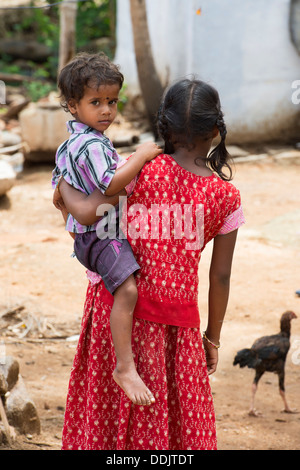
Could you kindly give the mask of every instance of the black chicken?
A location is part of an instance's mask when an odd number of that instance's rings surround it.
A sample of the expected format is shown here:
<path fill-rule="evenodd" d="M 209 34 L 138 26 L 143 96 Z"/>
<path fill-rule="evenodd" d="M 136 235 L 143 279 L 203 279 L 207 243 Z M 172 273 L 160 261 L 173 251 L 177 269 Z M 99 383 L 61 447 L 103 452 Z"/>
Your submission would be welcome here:
<path fill-rule="evenodd" d="M 254 400 L 259 380 L 265 372 L 273 372 L 278 374 L 279 384 L 279 391 L 284 403 L 284 411 L 288 413 L 292 412 L 289 407 L 286 400 L 285 393 L 284 379 L 285 375 L 285 362 L 290 346 L 290 342 L 291 320 L 297 317 L 295 313 L 291 311 L 287 311 L 282 315 L 280 323 L 280 333 L 274 335 L 262 337 L 256 340 L 250 349 L 241 349 L 236 355 L 234 359 L 233 365 L 239 364 L 241 368 L 246 366 L 255 369 L 256 372 L 252 387 L 252 400 L 249 415 L 257 416 L 254 407 Z"/>

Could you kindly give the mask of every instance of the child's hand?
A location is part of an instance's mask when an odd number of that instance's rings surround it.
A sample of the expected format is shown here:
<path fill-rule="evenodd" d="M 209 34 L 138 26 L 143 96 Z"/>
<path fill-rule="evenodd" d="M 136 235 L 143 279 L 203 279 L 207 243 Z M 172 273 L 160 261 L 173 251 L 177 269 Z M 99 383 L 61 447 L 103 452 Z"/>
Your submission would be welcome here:
<path fill-rule="evenodd" d="M 63 200 L 58 190 L 56 189 L 55 188 L 53 195 L 53 203 L 56 208 L 60 210 L 64 210 L 65 209 L 65 205 Z"/>
<path fill-rule="evenodd" d="M 136 153 L 139 157 L 144 159 L 145 162 L 150 161 L 162 153 L 162 149 L 156 144 L 153 142 L 147 142 L 143 144 L 142 144 L 137 148 Z"/>

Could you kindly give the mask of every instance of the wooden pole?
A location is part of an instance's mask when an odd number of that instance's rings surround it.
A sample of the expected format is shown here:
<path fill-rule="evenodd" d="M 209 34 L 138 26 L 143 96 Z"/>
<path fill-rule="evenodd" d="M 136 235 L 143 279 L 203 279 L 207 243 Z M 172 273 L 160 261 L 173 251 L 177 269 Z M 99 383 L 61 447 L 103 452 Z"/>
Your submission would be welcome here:
<path fill-rule="evenodd" d="M 76 24 L 77 6 L 77 2 L 70 2 L 64 1 L 60 6 L 60 30 L 59 53 L 59 59 L 58 72 L 72 59 L 76 52 Z"/>

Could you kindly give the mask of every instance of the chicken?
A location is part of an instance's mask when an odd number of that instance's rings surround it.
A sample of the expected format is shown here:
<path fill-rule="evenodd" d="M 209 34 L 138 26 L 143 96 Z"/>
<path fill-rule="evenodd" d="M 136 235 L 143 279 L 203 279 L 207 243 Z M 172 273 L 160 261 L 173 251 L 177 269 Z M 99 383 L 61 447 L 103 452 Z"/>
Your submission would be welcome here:
<path fill-rule="evenodd" d="M 256 372 L 252 386 L 252 399 L 249 414 L 253 416 L 257 416 L 254 405 L 255 394 L 257 390 L 259 380 L 265 372 L 273 372 L 278 374 L 279 384 L 279 391 L 284 403 L 284 411 L 288 413 L 292 412 L 287 403 L 285 395 L 285 365 L 286 359 L 290 346 L 290 342 L 291 320 L 297 317 L 295 313 L 291 311 L 287 311 L 282 315 L 280 323 L 280 333 L 274 335 L 262 337 L 256 340 L 250 349 L 243 349 L 238 351 L 234 359 L 233 365 L 239 364 L 241 368 L 246 367 L 255 369 Z"/>

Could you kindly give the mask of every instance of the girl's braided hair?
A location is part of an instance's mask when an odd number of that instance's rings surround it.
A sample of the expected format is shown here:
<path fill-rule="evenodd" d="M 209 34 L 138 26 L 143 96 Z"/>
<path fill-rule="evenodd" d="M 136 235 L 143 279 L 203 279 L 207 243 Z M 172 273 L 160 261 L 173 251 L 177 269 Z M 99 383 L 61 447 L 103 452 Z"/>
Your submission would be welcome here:
<path fill-rule="evenodd" d="M 112 63 L 104 53 L 95 54 L 79 53 L 61 70 L 58 79 L 58 87 L 61 93 L 61 105 L 65 111 L 69 111 L 68 106 L 69 99 L 73 99 L 78 103 L 84 95 L 86 86 L 98 89 L 102 85 L 107 85 L 118 84 L 122 88 L 124 80 L 123 74 L 120 71 L 118 66 Z"/>
<path fill-rule="evenodd" d="M 230 157 L 225 145 L 227 131 L 223 116 L 218 92 L 210 85 L 202 81 L 194 79 L 184 79 L 172 85 L 166 93 L 157 115 L 157 123 L 158 131 L 165 143 L 164 153 L 172 154 L 175 150 L 174 143 L 189 148 L 193 148 L 193 144 L 196 137 L 200 137 L 204 139 L 208 139 L 212 138 L 215 127 L 219 130 L 221 141 L 210 153 L 206 159 L 207 165 L 223 179 L 228 181 L 232 179 L 232 170 L 229 163 Z M 225 166 L 229 171 L 229 176 L 222 171 Z"/>

